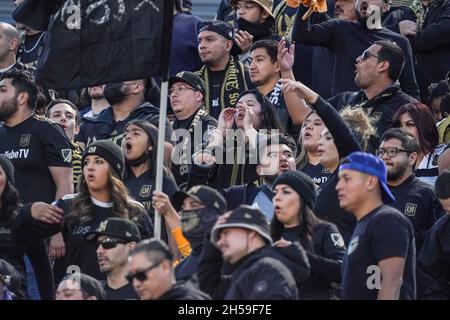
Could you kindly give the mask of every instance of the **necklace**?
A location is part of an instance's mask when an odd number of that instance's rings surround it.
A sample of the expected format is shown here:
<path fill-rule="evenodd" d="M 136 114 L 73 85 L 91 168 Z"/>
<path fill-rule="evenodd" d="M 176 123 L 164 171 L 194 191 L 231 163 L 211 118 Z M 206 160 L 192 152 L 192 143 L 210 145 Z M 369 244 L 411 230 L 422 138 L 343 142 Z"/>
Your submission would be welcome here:
<path fill-rule="evenodd" d="M 23 50 L 25 53 L 29 53 L 35 50 L 36 48 L 39 44 L 42 38 L 45 34 L 45 32 L 42 32 L 41 36 L 38 39 L 33 47 L 29 50 L 27 50 L 25 46 L 25 42 L 24 40 L 23 46 Z"/>

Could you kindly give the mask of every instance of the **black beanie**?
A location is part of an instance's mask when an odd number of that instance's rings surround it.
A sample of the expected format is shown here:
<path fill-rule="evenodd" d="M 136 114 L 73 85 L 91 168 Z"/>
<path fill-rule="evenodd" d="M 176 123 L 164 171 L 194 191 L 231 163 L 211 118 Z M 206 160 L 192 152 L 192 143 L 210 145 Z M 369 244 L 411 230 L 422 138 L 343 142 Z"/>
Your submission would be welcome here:
<path fill-rule="evenodd" d="M 4 154 L 0 154 L 0 165 L 3 169 L 4 170 L 8 180 L 9 181 L 13 184 L 15 183 L 14 174 L 14 167 L 12 163 Z"/>
<path fill-rule="evenodd" d="M 304 203 L 312 209 L 314 209 L 316 198 L 316 194 L 315 185 L 313 181 L 309 176 L 302 172 L 298 171 L 287 171 L 275 179 L 273 187 L 279 184 L 285 184 L 289 186 L 297 192 Z"/>
<path fill-rule="evenodd" d="M 123 153 L 120 147 L 110 140 L 101 140 L 91 143 L 84 151 L 82 157 L 82 165 L 84 168 L 84 160 L 86 156 L 91 155 L 96 155 L 101 157 L 105 159 L 110 165 L 118 174 L 121 179 L 123 178 L 124 170 L 125 166 L 124 165 L 125 161 Z"/>

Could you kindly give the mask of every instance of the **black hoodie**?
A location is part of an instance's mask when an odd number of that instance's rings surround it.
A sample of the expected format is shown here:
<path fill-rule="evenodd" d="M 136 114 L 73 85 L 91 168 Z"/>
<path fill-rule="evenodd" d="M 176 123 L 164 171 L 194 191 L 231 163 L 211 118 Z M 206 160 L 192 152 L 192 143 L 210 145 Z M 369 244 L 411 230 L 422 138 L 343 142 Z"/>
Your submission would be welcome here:
<path fill-rule="evenodd" d="M 106 139 L 112 140 L 120 146 L 125 127 L 130 121 L 138 119 L 141 120 L 147 120 L 158 128 L 159 124 L 159 117 L 160 109 L 149 103 L 145 102 L 130 113 L 126 119 L 117 122 L 114 119 L 113 107 L 111 106 L 101 111 L 97 117 L 93 118 L 85 118 L 83 123 L 80 128 L 80 132 L 76 136 L 75 140 L 83 143 L 87 146 L 92 142 L 97 140 Z M 172 128 L 168 120 L 166 120 L 165 139 L 166 141 L 170 141 L 172 133 Z"/>

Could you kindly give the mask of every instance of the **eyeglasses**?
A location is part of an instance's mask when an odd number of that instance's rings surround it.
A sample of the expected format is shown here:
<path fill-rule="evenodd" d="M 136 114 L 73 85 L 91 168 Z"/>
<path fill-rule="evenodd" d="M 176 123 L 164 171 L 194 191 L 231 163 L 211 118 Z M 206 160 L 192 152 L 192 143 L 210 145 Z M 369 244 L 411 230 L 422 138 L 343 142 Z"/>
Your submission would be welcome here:
<path fill-rule="evenodd" d="M 254 4 L 249 3 L 246 3 L 242 4 L 237 4 L 233 6 L 233 9 L 236 11 L 240 9 L 245 11 L 253 9 L 253 8 L 257 6 Z"/>
<path fill-rule="evenodd" d="M 170 88 L 169 93 L 169 95 L 173 95 L 171 94 L 176 93 L 177 95 L 181 94 L 187 90 L 189 90 L 198 91 L 194 89 L 193 88 L 184 86 L 179 86 L 181 87 L 174 88 Z"/>
<path fill-rule="evenodd" d="M 101 241 L 97 241 L 97 249 L 100 245 L 105 249 L 110 249 L 114 248 L 119 244 L 126 244 L 127 242 L 128 241 L 117 239 L 107 238 Z"/>
<path fill-rule="evenodd" d="M 386 154 L 387 154 L 387 156 L 391 158 L 396 156 L 398 153 L 399 152 L 412 153 L 409 151 L 405 150 L 394 147 L 390 147 L 388 148 L 379 148 L 376 152 L 377 156 L 381 158 L 382 157 Z"/>
<path fill-rule="evenodd" d="M 129 283 L 132 283 L 134 278 L 135 278 L 140 282 L 146 281 L 148 279 L 147 275 L 148 271 L 149 271 L 159 266 L 162 262 L 163 261 L 159 261 L 159 262 L 144 269 L 140 271 L 130 274 L 126 275 L 125 277 Z"/>
<path fill-rule="evenodd" d="M 367 50 L 365 50 L 359 58 L 361 58 L 361 61 L 364 61 L 371 57 L 373 57 L 378 59 L 380 58 L 376 55 Z"/>

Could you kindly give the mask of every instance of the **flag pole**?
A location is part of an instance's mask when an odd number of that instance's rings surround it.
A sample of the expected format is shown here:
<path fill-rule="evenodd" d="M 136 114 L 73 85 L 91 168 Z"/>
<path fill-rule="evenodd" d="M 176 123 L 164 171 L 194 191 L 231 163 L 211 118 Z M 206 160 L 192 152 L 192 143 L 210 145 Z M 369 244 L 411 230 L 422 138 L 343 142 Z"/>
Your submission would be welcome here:
<path fill-rule="evenodd" d="M 161 99 L 159 121 L 157 152 L 156 180 L 155 191 L 162 192 L 163 177 L 163 173 L 165 141 L 165 136 L 167 108 L 168 84 L 168 79 L 164 79 L 161 86 Z M 161 215 L 155 209 L 154 224 L 154 237 L 157 239 L 161 239 Z"/>

